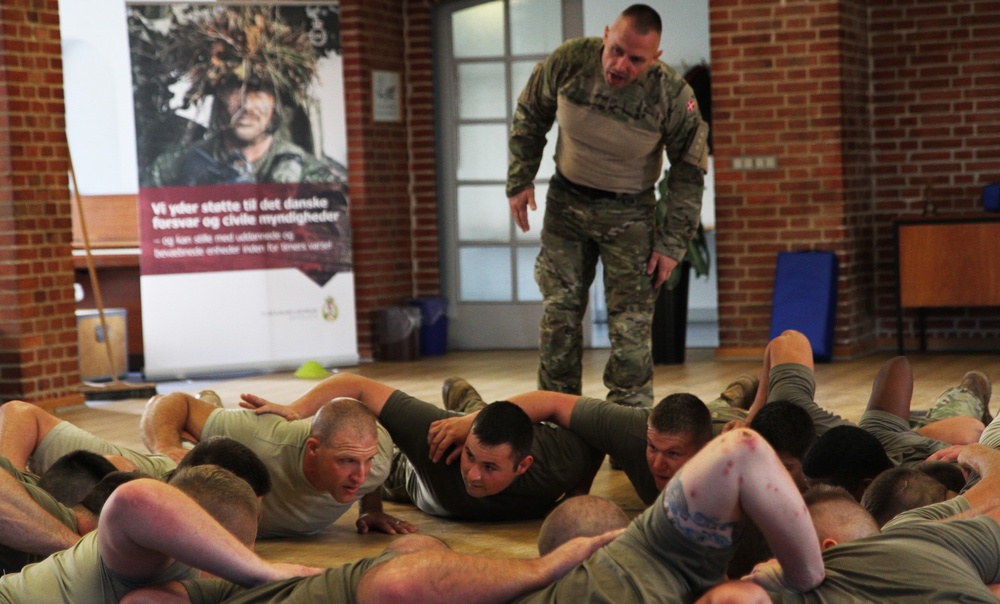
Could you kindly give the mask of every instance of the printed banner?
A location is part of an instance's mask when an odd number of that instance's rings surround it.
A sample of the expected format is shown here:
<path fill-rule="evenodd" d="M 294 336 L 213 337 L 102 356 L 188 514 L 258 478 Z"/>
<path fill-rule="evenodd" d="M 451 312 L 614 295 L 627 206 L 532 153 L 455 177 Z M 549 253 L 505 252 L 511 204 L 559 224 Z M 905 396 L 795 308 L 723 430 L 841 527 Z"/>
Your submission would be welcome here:
<path fill-rule="evenodd" d="M 148 378 L 184 377 L 231 372 L 291 369 L 310 359 L 328 366 L 358 362 L 348 201 L 342 66 L 340 56 L 338 5 L 137 4 L 128 5 L 139 181 L 139 215 L 145 371 Z"/>

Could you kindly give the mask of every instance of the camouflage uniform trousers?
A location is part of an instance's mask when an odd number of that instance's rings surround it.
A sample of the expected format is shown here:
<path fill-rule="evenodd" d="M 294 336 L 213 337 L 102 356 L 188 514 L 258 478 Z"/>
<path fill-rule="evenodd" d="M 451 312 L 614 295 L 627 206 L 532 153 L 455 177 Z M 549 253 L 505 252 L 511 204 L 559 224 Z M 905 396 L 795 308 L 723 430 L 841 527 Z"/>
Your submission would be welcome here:
<path fill-rule="evenodd" d="M 655 218 L 654 212 L 655 200 L 652 190 L 634 195 L 620 195 L 616 197 L 591 198 L 557 175 L 550 183 L 541 239 L 541 251 L 535 264 L 535 277 L 543 296 L 543 315 L 540 326 L 540 357 L 538 381 L 540 389 L 581 395 L 582 381 L 583 319 L 599 256 L 603 263 L 611 354 L 604 371 L 604 383 L 609 391 L 607 400 L 631 406 L 651 406 L 653 367 L 651 353 L 651 324 L 656 290 L 646 268 L 653 245 Z"/>
<path fill-rule="evenodd" d="M 981 400 L 968 389 L 958 386 L 954 386 L 946 389 L 938 396 L 936 401 L 924 417 L 915 417 L 910 420 L 910 424 L 913 429 L 918 429 L 937 420 L 959 416 L 968 416 L 978 419 L 982 417 L 985 410 Z"/>
<path fill-rule="evenodd" d="M 744 409 L 731 406 L 724 398 L 718 398 L 706 404 L 709 410 L 712 422 L 713 436 L 719 436 L 726 424 L 736 420 L 745 421 L 749 412 Z"/>

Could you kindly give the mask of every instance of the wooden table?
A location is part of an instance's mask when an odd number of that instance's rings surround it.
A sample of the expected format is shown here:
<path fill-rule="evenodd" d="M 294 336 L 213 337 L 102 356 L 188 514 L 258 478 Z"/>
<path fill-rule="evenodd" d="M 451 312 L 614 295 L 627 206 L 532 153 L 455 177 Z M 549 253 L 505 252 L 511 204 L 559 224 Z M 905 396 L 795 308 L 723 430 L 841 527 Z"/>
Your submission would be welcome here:
<path fill-rule="evenodd" d="M 917 307 L 921 351 L 926 351 L 925 312 L 928 308 L 1000 306 L 1000 214 L 977 213 L 959 216 L 940 216 L 907 218 L 895 221 L 895 233 L 897 253 L 897 338 L 899 355 L 903 353 L 903 309 Z"/>

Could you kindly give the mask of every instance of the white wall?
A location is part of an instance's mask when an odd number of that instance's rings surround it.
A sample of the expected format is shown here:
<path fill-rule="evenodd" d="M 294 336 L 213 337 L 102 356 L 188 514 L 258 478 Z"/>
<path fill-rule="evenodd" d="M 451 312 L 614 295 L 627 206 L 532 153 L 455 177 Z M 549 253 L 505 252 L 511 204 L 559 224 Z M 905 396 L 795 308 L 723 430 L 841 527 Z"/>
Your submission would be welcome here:
<path fill-rule="evenodd" d="M 60 0 L 60 26 L 62 34 L 67 137 L 80 191 L 83 195 L 135 194 L 138 189 L 134 124 L 129 55 L 124 0 Z"/>

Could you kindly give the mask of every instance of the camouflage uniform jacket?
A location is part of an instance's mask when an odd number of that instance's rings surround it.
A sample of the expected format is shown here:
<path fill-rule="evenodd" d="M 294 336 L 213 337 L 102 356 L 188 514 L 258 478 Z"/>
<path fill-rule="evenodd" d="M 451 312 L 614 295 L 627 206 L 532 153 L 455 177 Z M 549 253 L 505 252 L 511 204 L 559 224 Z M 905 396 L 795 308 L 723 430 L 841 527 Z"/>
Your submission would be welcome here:
<path fill-rule="evenodd" d="M 511 197 L 531 185 L 540 164 L 548 132 L 557 116 L 574 115 L 574 122 L 605 126 L 605 141 L 596 140 L 591 132 L 568 132 L 567 124 L 561 123 L 556 152 L 556 164 L 562 174 L 577 184 L 624 193 L 637 193 L 653 186 L 661 173 L 664 148 L 671 166 L 668 182 L 668 213 L 654 243 L 654 250 L 678 261 L 682 259 L 698 225 L 707 163 L 708 126 L 702 119 L 692 90 L 679 74 L 662 62 L 655 62 L 634 82 L 621 89 L 613 89 L 605 83 L 601 58 L 603 43 L 601 38 L 579 38 L 564 43 L 535 68 L 519 98 L 513 121 L 509 143 L 510 161 L 507 180 L 507 196 Z M 622 171 L 635 175 L 636 182 L 628 187 L 601 186 L 620 177 Z M 622 157 L 622 149 L 640 149 L 641 155 Z M 575 173 L 566 168 L 575 162 L 581 165 Z"/>
<path fill-rule="evenodd" d="M 331 167 L 276 133 L 266 154 L 251 166 L 239 151 L 227 149 L 221 134 L 215 134 L 202 141 L 164 154 L 157 158 L 150 170 L 150 186 L 186 186 L 249 183 L 275 183 L 334 182 L 339 180 Z"/>

